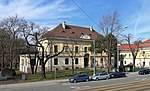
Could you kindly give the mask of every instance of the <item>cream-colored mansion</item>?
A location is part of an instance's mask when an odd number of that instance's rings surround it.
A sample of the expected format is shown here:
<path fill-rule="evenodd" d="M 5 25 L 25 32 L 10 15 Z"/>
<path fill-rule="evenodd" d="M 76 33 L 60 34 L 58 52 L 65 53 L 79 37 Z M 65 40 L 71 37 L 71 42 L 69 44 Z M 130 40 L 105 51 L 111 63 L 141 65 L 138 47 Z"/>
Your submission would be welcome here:
<path fill-rule="evenodd" d="M 63 23 L 61 24 L 60 24 L 56 27 L 50 31 L 47 32 L 46 35 L 43 40 L 42 43 L 45 47 L 46 53 L 44 54 L 48 54 L 51 53 L 52 55 L 61 51 L 63 47 L 67 45 L 69 47 L 65 47 L 64 52 L 59 55 L 49 60 L 46 65 L 46 69 L 47 71 L 56 70 L 65 70 L 72 69 L 72 63 L 74 63 L 74 68 L 76 69 L 80 68 L 93 67 L 94 57 L 94 53 L 90 50 L 91 48 L 91 43 L 98 37 L 99 33 L 98 33 L 91 27 L 89 28 L 77 26 L 68 25 L 64 23 Z M 20 56 L 20 71 L 25 72 L 27 73 L 31 71 L 30 68 L 30 60 L 28 54 L 23 54 L 21 55 Z M 107 58 L 105 53 L 99 54 L 101 53 L 96 53 L 95 57 L 96 59 L 96 66 L 105 68 L 107 65 Z M 40 63 L 37 64 L 39 64 L 38 68 L 40 68 Z M 74 60 L 74 62 L 72 62 L 72 57 Z M 40 53 L 40 48 L 39 51 Z"/>
<path fill-rule="evenodd" d="M 139 68 L 144 68 L 142 67 L 146 68 L 150 68 L 150 39 L 147 40 L 141 43 L 139 49 L 135 62 L 135 66 Z M 119 46 L 118 45 L 120 53 L 120 57 L 122 56 L 124 58 L 120 58 L 120 62 L 119 61 L 120 64 L 118 65 L 123 64 L 125 66 L 132 66 L 133 64 L 133 60 L 132 53 L 131 52 L 128 44 L 124 44 Z M 136 48 L 136 47 L 133 43 L 131 46 L 132 48 Z"/>

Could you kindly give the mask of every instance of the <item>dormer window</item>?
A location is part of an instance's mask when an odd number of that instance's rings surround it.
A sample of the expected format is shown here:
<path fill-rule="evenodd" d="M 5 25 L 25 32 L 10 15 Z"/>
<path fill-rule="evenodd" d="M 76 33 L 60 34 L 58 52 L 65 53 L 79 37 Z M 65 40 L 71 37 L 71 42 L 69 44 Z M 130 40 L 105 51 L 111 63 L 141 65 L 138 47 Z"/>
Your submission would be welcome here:
<path fill-rule="evenodd" d="M 62 32 L 63 33 L 65 33 L 64 29 Z"/>
<path fill-rule="evenodd" d="M 73 34 L 75 34 L 75 32 L 70 33 Z"/>

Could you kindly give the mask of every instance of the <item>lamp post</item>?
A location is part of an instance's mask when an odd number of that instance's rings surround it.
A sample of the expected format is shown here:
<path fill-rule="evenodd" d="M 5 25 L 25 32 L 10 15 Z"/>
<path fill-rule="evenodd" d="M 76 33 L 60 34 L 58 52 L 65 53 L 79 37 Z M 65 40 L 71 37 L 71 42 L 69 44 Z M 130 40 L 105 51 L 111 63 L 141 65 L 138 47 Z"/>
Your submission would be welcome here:
<path fill-rule="evenodd" d="M 117 67 L 116 71 L 119 71 L 120 61 L 119 62 L 119 57 L 120 55 L 118 46 L 119 46 L 121 45 L 117 43 Z"/>
<path fill-rule="evenodd" d="M 95 50 L 95 40 L 93 40 L 94 50 L 94 71 L 93 75 L 97 74 L 96 73 L 96 63 Z"/>

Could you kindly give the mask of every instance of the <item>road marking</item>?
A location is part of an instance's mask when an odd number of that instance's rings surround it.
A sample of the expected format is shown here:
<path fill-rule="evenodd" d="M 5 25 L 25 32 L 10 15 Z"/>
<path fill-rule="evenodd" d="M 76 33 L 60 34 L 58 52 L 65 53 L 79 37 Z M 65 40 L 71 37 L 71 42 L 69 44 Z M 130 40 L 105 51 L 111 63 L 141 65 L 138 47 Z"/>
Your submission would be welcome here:
<path fill-rule="evenodd" d="M 90 86 L 83 86 L 83 88 L 88 88 L 92 86 Z"/>
<path fill-rule="evenodd" d="M 80 89 L 80 87 L 78 86 L 72 86 L 69 88 L 74 89 Z"/>
<path fill-rule="evenodd" d="M 93 88 L 90 88 L 89 89 L 87 88 L 87 89 L 84 89 L 80 91 L 91 91 L 92 90 L 92 91 L 127 91 L 127 89 L 129 90 L 129 89 L 133 89 L 132 91 L 134 90 L 134 91 L 136 91 L 137 89 L 140 89 L 141 87 L 143 88 L 144 87 L 150 88 L 149 85 L 150 85 L 149 81 L 150 82 L 150 80 L 144 80 L 144 81 L 135 81 L 136 82 L 122 83 L 122 84 L 108 85 L 108 86 L 99 86 L 99 87 L 93 87 Z M 135 88 L 136 90 L 134 90 Z M 121 88 L 120 87 L 121 87 Z"/>

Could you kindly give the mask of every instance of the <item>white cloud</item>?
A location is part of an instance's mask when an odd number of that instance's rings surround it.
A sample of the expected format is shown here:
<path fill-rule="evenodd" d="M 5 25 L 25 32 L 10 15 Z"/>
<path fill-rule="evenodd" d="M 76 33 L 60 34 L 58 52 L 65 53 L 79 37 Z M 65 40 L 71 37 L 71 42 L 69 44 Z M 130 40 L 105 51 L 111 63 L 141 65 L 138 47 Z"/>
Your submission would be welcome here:
<path fill-rule="evenodd" d="M 139 3 L 139 8 L 135 11 L 137 12 L 132 12 L 134 13 L 130 15 L 130 19 L 126 20 L 129 22 L 125 23 L 129 25 L 127 26 L 129 26 L 127 30 L 129 31 L 127 32 L 133 34 L 134 39 L 141 38 L 143 38 L 144 39 L 149 37 L 150 38 L 148 34 L 150 34 L 150 14 L 149 10 L 150 8 L 149 4 L 150 6 L 150 1 L 148 0 L 140 0 L 138 1 Z"/>
<path fill-rule="evenodd" d="M 0 2 L 0 18 L 2 18 L 18 14 L 19 16 L 23 17 L 28 20 L 33 21 L 38 21 L 38 23 L 45 24 L 46 24 L 47 21 L 52 21 L 51 23 L 56 22 L 57 22 L 56 20 L 58 19 L 69 18 L 75 17 L 75 12 L 73 12 L 77 9 L 71 5 L 66 5 L 64 1 L 65 0 L 55 0 L 51 1 L 47 0 L 7 0 L 7 2 L 3 3 L 5 2 Z M 53 21 L 54 19 L 55 21 Z"/>

